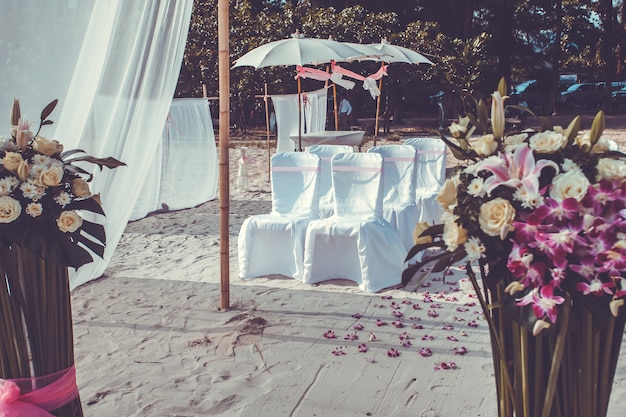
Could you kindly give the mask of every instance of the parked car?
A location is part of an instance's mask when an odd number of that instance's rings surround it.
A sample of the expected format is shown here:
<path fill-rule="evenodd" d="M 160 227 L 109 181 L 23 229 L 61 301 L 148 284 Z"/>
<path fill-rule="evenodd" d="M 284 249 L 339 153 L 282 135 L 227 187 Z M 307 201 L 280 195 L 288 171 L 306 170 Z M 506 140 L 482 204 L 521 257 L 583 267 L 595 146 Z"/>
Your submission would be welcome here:
<path fill-rule="evenodd" d="M 510 102 L 512 103 L 524 105 L 533 111 L 544 107 L 548 99 L 548 89 L 543 86 L 536 80 L 527 80 L 515 86 L 510 95 L 511 99 Z"/>
<path fill-rule="evenodd" d="M 604 103 L 606 96 L 605 82 L 586 82 L 584 83 L 576 84 L 570 87 L 565 91 L 561 93 L 561 102 L 567 106 L 599 106 Z M 621 81 L 612 82 L 612 90 L 616 90 L 621 88 L 626 85 L 626 83 Z"/>
<path fill-rule="evenodd" d="M 612 92 L 612 100 L 614 105 L 626 105 L 626 86 L 625 86 L 620 89 Z"/>

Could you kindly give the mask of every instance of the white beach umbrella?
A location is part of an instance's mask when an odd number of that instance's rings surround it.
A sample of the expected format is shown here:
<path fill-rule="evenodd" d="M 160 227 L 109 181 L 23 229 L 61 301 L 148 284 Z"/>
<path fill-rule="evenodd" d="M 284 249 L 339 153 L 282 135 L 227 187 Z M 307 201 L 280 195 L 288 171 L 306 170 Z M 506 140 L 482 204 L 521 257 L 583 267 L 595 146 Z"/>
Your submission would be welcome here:
<path fill-rule="evenodd" d="M 235 61 L 233 67 L 251 66 L 255 69 L 274 66 L 296 66 L 315 65 L 334 62 L 346 62 L 363 56 L 362 52 L 344 43 L 330 39 L 306 38 L 296 32 L 291 38 L 271 42 L 260 46 L 250 51 Z M 301 96 L 300 80 L 298 76 L 298 90 L 299 124 L 298 129 L 299 149 L 301 149 Z M 370 52 L 375 53 L 373 47 Z"/>
<path fill-rule="evenodd" d="M 433 62 L 418 52 L 408 48 L 391 44 L 384 38 L 379 43 L 367 45 L 381 52 L 384 55 L 379 59 L 373 59 L 380 62 L 387 63 L 392 63 L 423 64 L 435 65 Z M 376 143 L 376 139 L 378 135 L 378 124 L 380 108 L 380 95 L 377 102 L 375 127 L 374 146 Z M 379 86 L 380 91 L 382 88 L 382 77 Z M 373 60 L 369 57 L 364 59 Z"/>

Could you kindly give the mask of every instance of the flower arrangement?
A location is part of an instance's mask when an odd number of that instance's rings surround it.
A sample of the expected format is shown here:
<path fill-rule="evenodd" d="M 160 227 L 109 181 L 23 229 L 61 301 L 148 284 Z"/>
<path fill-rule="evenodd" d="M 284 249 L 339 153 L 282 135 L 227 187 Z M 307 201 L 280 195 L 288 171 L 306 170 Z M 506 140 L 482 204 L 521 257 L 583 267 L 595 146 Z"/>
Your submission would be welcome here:
<path fill-rule="evenodd" d="M 626 265 L 626 155 L 611 148 L 611 144 L 601 137 L 604 126 L 604 115 L 599 111 L 589 132 L 580 132 L 580 117 L 576 117 L 566 129 L 545 125 L 541 132 L 524 131 L 505 134 L 505 92 L 495 91 L 492 96 L 491 115 L 491 132 L 471 142 L 470 137 L 482 122 L 475 117 L 464 117 L 449 127 L 458 144 L 443 137 L 458 158 L 469 162 L 444 184 L 437 198 L 443 208 L 442 225 L 430 228 L 426 224 L 418 225 L 417 232 L 429 241 L 413 248 L 411 255 L 435 245 L 446 250 L 442 253 L 429 259 L 425 262 L 439 261 L 433 270 L 437 271 L 463 259 L 471 261 L 488 258 L 493 270 L 486 280 L 493 281 L 505 277 L 501 270 L 494 270 L 498 261 L 510 271 L 512 279 L 506 283 L 506 292 L 516 296 L 517 306 L 531 306 L 535 319 L 535 333 L 556 322 L 564 290 L 604 300 L 612 313 L 616 316 L 626 297 L 626 280 L 622 275 Z M 404 278 L 405 285 L 425 263 L 421 263 L 407 268 Z M 441 239 L 437 241 L 428 238 L 438 235 Z"/>
<path fill-rule="evenodd" d="M 467 273 L 475 289 L 490 331 L 500 417 L 525 416 L 606 416 L 610 394 L 626 320 L 623 307 L 626 290 L 626 156 L 601 136 L 605 126 L 604 113 L 598 112 L 589 131 L 580 132 L 581 117 L 577 117 L 565 128 L 553 126 L 544 118 L 540 131 L 507 131 L 505 118 L 506 84 L 502 81 L 491 97 L 491 113 L 483 100 L 476 101 L 476 114 L 468 114 L 450 126 L 451 139 L 441 136 L 456 157 L 463 162 L 454 176 L 446 181 L 437 197 L 444 210 L 439 225 L 418 224 L 414 230 L 415 246 L 408 252 L 407 261 L 429 248 L 439 248 L 439 252 L 424 253 L 424 259 L 405 268 L 402 279 L 404 287 L 424 280 L 430 273 L 446 271 L 453 264 L 465 260 Z M 474 269 L 477 265 L 484 286 L 479 286 Z M 471 136 L 477 131 L 482 135 L 476 139 Z M 434 263 L 430 271 L 425 265 Z"/>
<path fill-rule="evenodd" d="M 100 159 L 86 155 L 80 150 L 63 151 L 63 145 L 57 141 L 48 139 L 39 134 L 42 127 L 53 123 L 47 119 L 59 101 L 55 100 L 42 110 L 38 131 L 34 134 L 30 129 L 32 124 L 21 118 L 19 101 L 15 99 L 11 114 L 11 137 L 0 137 L 0 245 L 20 244 L 37 254 L 41 247 L 40 242 L 44 240 L 56 243 L 47 247 L 56 249 L 46 254 L 47 260 L 76 268 L 93 260 L 87 248 L 99 256 L 103 255 L 105 240 L 104 228 L 100 225 L 83 219 L 78 212 L 87 211 L 104 215 L 98 195 L 91 195 L 88 182 L 93 178 L 89 172 L 74 164 L 80 161 L 113 168 L 125 165 L 113 158 Z"/>
<path fill-rule="evenodd" d="M 78 163 L 91 163 L 101 167 L 115 168 L 124 164 L 113 158 L 100 159 L 86 155 L 80 150 L 65 151 L 59 142 L 39 135 L 41 128 L 52 123 L 47 118 L 56 106 L 57 100 L 44 107 L 36 134 L 30 130 L 32 124 L 21 118 L 19 101 L 15 99 L 11 113 L 11 137 L 0 139 L 0 278 L 0 304 L 3 312 L 0 318 L 0 390 L 7 395 L 0 395 L 0 406 L 7 415 L 54 415 L 60 417 L 82 417 L 83 413 L 77 386 L 74 362 L 72 318 L 70 299 L 68 267 L 78 268 L 92 260 L 91 252 L 102 257 L 106 241 L 103 226 L 83 218 L 86 212 L 104 216 L 98 195 L 92 195 L 88 186 L 93 176 Z"/>

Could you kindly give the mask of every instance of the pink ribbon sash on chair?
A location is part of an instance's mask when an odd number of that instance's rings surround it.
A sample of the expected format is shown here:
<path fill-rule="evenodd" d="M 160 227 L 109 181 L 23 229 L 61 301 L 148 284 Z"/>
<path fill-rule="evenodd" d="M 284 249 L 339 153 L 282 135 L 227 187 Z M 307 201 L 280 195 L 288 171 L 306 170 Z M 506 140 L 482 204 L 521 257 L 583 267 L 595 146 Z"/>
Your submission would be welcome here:
<path fill-rule="evenodd" d="M 0 379 L 0 414 L 4 417 L 54 417 L 50 412 L 67 404 L 79 396 L 79 392 L 76 383 L 76 371 L 75 366 L 49 375 L 39 377 L 4 380 Z M 44 386 L 22 394 L 22 389 L 26 390 L 31 386 L 43 385 L 48 381 L 53 381 Z"/>

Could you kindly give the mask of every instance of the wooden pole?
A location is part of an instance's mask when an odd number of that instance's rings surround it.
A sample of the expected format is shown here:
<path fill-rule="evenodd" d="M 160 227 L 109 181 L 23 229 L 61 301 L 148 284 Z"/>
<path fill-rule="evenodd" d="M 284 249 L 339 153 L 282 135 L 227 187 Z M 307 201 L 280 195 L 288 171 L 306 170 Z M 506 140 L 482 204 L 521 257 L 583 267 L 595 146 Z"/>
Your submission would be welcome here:
<path fill-rule="evenodd" d="M 220 259 L 221 271 L 220 310 L 227 310 L 230 306 L 230 285 L 229 274 L 230 270 L 229 259 L 229 203 L 230 199 L 229 192 L 229 137 L 230 115 L 230 99 L 229 82 L 230 78 L 229 59 L 229 0 L 218 0 L 218 57 L 219 65 L 218 69 L 219 81 L 219 157 L 220 179 Z"/>
<path fill-rule="evenodd" d="M 335 126 L 335 130 L 338 131 L 339 129 L 338 122 L 338 118 L 337 99 L 337 91 L 336 84 L 333 83 L 333 98 L 334 110 Z"/>
<path fill-rule="evenodd" d="M 375 123 L 375 129 L 374 140 L 373 145 L 376 146 L 377 136 L 378 138 L 379 126 L 379 119 L 380 109 L 382 90 L 382 84 L 383 78 L 382 75 L 379 81 L 379 94 L 377 98 L 376 114 Z M 381 65 L 381 68 L 384 67 L 384 61 Z"/>
<path fill-rule="evenodd" d="M 298 151 L 302 151 L 301 143 L 302 127 L 302 122 L 301 89 L 301 80 L 299 76 L 298 76 L 297 80 L 298 90 L 298 114 L 299 112 L 298 119 Z"/>
<path fill-rule="evenodd" d="M 270 128 L 269 115 L 268 92 L 268 88 L 267 83 L 264 83 L 264 92 L 265 112 L 266 120 L 267 148 L 268 154 L 267 152 L 268 158 L 267 162 L 268 174 L 268 181 L 270 181 L 271 163 L 270 140 Z"/>

